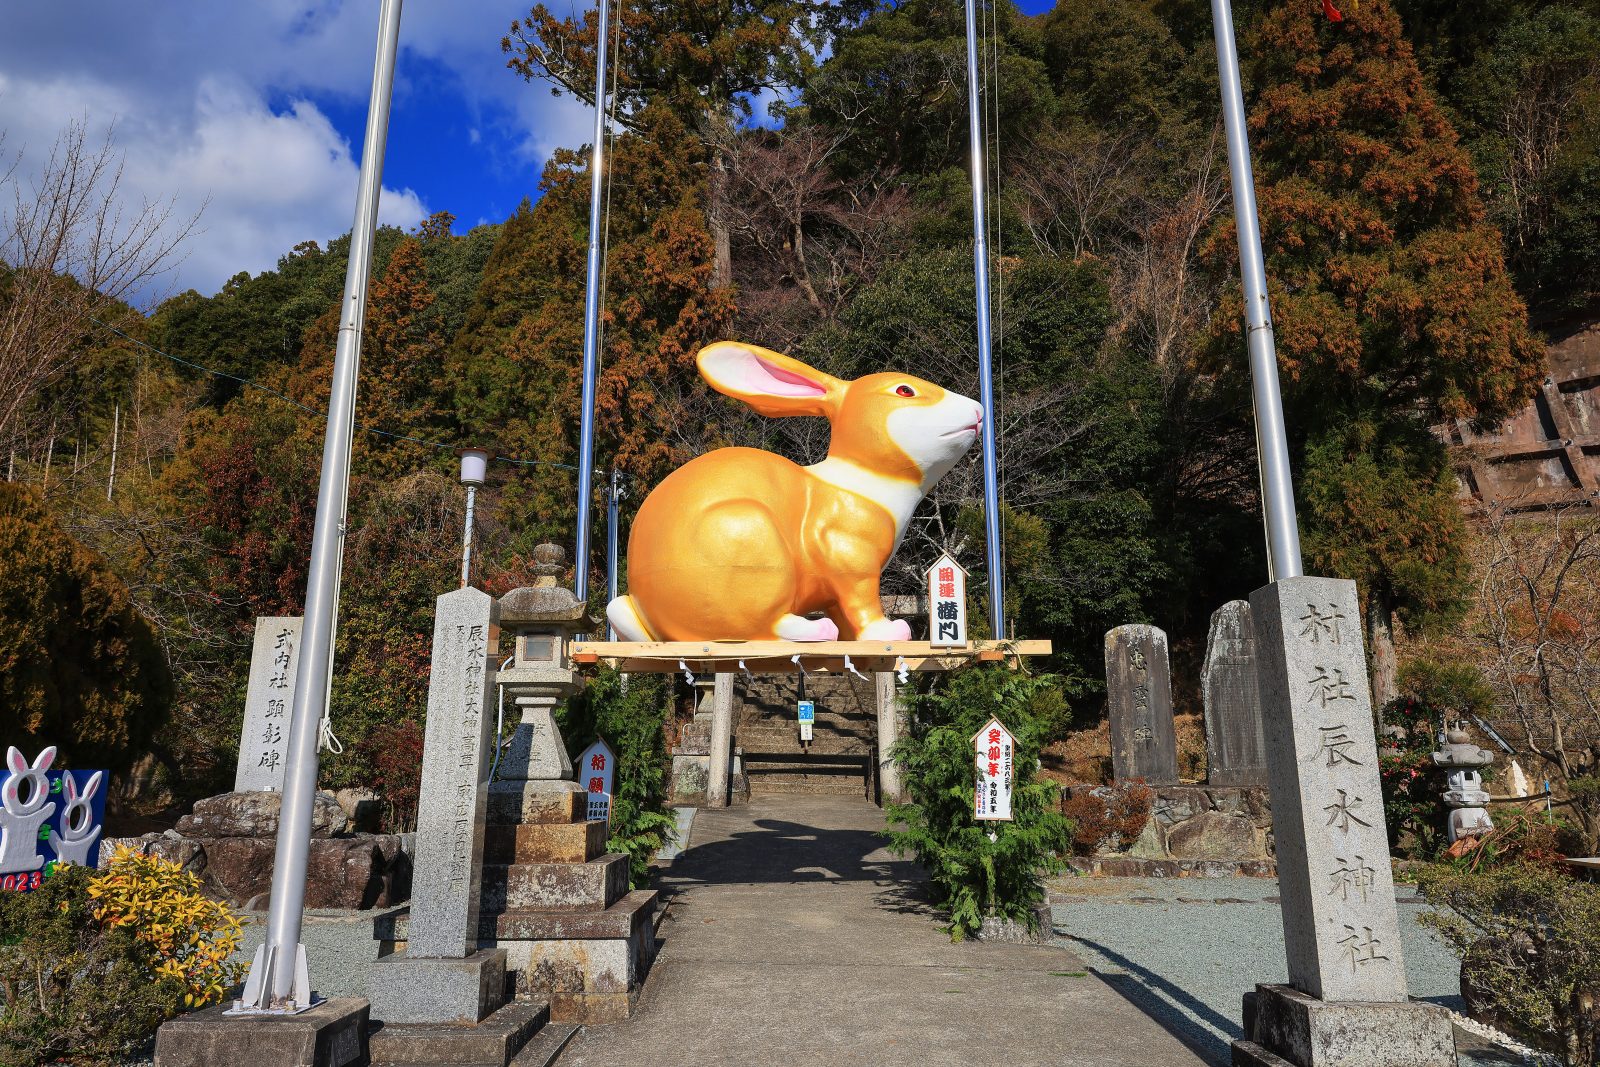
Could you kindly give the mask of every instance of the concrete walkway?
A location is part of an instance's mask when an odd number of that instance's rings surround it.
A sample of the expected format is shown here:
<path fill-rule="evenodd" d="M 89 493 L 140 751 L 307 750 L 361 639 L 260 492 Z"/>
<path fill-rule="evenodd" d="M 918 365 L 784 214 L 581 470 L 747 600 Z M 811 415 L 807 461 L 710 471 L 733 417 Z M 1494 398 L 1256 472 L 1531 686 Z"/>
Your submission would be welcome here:
<path fill-rule="evenodd" d="M 1192 1067 L 1206 1062 L 1149 1015 L 1095 976 L 1067 948 L 950 942 L 921 896 L 915 864 L 890 856 L 881 846 L 882 812 L 861 799 L 778 795 L 722 811 L 701 810 L 689 846 L 662 879 L 670 904 L 661 950 L 634 1016 L 624 1023 L 587 1028 L 558 1059 L 559 1067 L 703 1067 L 792 1064 L 935 1067 L 994 1063 L 1094 1067 Z"/>

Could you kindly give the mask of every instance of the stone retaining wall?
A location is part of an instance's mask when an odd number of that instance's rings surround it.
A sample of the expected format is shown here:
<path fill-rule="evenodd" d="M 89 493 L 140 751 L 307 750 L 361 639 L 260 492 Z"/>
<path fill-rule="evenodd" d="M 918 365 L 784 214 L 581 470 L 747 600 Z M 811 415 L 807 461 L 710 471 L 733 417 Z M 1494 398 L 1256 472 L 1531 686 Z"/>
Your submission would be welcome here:
<path fill-rule="evenodd" d="M 1270 801 L 1265 789 L 1198 785 L 1156 787 L 1152 813 L 1139 837 L 1131 843 L 1111 842 L 1092 857 L 1073 857 L 1068 865 L 1079 873 L 1131 877 L 1178 877 L 1275 876 Z M 1080 785 L 1066 787 L 1068 797 L 1093 790 L 1096 786 Z"/>

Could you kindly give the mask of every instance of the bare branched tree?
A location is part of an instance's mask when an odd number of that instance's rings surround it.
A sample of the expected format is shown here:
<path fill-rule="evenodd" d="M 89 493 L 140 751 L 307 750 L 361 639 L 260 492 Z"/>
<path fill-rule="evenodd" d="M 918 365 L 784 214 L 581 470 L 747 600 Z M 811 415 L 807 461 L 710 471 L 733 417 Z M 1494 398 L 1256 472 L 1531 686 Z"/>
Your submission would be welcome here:
<path fill-rule="evenodd" d="M 123 184 L 123 162 L 110 130 L 93 140 L 82 121 L 69 125 L 56 140 L 40 172 L 30 179 L 24 178 L 19 155 L 0 180 L 0 203 L 9 200 L 0 217 L 0 443 L 11 444 L 26 431 L 36 397 L 83 353 L 82 337 L 99 321 L 125 325 L 128 304 L 145 296 L 179 264 L 181 246 L 195 231 L 200 216 L 177 217 L 174 200 L 133 202 Z"/>
<path fill-rule="evenodd" d="M 1512 504 L 1487 508 L 1482 518 L 1475 637 L 1488 681 L 1496 690 L 1513 738 L 1545 763 L 1551 775 L 1567 783 L 1600 776 L 1600 521 L 1589 508 L 1572 507 L 1518 514 Z M 1573 805 L 1583 824 L 1591 851 L 1600 837 L 1600 798 L 1575 788 Z"/>
<path fill-rule="evenodd" d="M 786 347 L 798 341 L 820 321 L 832 320 L 859 286 L 870 281 L 894 251 L 894 240 L 909 196 L 886 170 L 845 183 L 835 177 L 831 163 L 846 138 L 799 124 L 780 130 L 729 130 L 716 147 L 725 167 L 724 217 L 736 247 L 742 326 L 757 330 L 769 346 Z"/>
<path fill-rule="evenodd" d="M 1117 331 L 1130 334 L 1160 367 L 1168 367 L 1188 357 L 1187 345 L 1204 324 L 1216 297 L 1203 272 L 1196 269 L 1200 244 L 1227 202 L 1228 191 L 1218 153 L 1220 131 L 1216 129 L 1207 144 L 1186 162 L 1183 172 L 1187 179 L 1174 198 L 1149 194 L 1160 186 L 1149 180 L 1140 185 L 1146 191 L 1135 198 L 1134 223 L 1114 236 L 1112 284 L 1122 315 Z"/>

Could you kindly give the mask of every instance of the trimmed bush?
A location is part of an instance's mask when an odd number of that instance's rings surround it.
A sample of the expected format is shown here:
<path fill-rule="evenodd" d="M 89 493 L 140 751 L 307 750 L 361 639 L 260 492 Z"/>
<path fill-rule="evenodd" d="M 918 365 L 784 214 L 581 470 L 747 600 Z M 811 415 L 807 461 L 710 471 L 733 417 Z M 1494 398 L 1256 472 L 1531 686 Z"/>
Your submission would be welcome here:
<path fill-rule="evenodd" d="M 944 690 L 915 698 L 910 733 L 894 749 L 911 802 L 888 806 L 890 849 L 898 855 L 914 854 L 928 873 L 935 903 L 948 912 L 953 941 L 975 935 L 986 917 L 1000 917 L 1036 927 L 1034 907 L 1045 899 L 1043 876 L 1063 869 L 1058 855 L 1069 847 L 1072 824 L 1060 813 L 1058 787 L 1036 773 L 1041 746 L 1061 733 L 1070 712 L 1054 677 L 1025 675 L 998 667 L 967 669 L 948 676 Z M 1016 736 L 1011 822 L 981 823 L 974 818 L 975 765 L 972 738 L 993 715 Z"/>
<path fill-rule="evenodd" d="M 1600 889 L 1575 879 L 1555 866 L 1525 862 L 1475 872 L 1457 868 L 1435 868 L 1418 879 L 1424 894 L 1437 911 L 1422 916 L 1421 921 L 1439 932 L 1462 959 L 1462 992 L 1477 1015 L 1561 1056 L 1570 1067 L 1595 1064 L 1600 1048 Z"/>

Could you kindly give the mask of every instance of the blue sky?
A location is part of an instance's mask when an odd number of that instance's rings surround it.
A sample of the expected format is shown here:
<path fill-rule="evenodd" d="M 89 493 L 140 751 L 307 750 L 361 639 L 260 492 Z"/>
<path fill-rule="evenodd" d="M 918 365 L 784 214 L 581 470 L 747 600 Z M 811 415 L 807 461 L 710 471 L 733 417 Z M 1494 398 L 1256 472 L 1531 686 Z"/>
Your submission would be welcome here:
<path fill-rule="evenodd" d="M 377 0 L 53 0 L 8 6 L 6 33 L 0 35 L 0 154 L 24 184 L 38 169 L 63 126 L 82 120 L 97 137 L 114 125 L 114 145 L 125 158 L 121 192 L 127 203 L 173 200 L 177 216 L 200 214 L 199 232 L 186 244 L 186 259 L 147 296 L 147 302 L 189 287 L 211 294 L 236 271 L 260 272 L 302 239 L 328 240 L 350 226 L 376 31 Z M 435 210 L 455 213 L 458 231 L 482 221 L 500 221 L 526 196 L 536 196 L 539 172 L 553 147 L 586 143 L 593 117 L 583 108 L 507 71 L 498 42 L 513 20 L 531 7 L 531 0 L 407 0 L 402 25 L 402 45 L 385 172 L 382 221 L 410 227 Z M 1053 6 L 1052 0 L 1022 0 L 1023 10 L 1036 14 Z M 575 0 L 546 0 L 559 13 Z"/>

